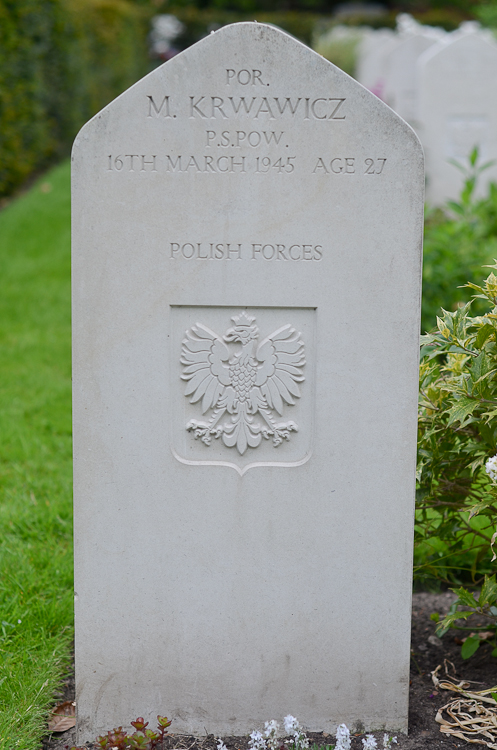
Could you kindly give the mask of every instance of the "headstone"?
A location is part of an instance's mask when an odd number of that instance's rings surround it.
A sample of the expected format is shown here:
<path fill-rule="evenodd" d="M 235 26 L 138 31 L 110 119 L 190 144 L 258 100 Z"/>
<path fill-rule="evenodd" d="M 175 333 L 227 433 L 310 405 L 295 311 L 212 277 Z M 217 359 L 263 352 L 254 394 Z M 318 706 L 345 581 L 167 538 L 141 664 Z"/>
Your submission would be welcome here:
<path fill-rule="evenodd" d="M 152 72 L 95 116 L 80 132 L 73 151 L 73 257 L 76 657 L 79 743 L 139 715 L 153 722 L 157 713 L 169 715 L 174 732 L 241 735 L 292 712 L 308 729 L 331 732 L 342 721 L 354 730 L 384 728 L 406 732 L 407 716 L 416 424 L 423 169 L 421 146 L 412 130 L 376 97 L 304 45 L 274 27 L 246 22 L 222 28 Z"/>
<path fill-rule="evenodd" d="M 356 79 L 370 91 L 383 100 L 387 73 L 386 64 L 387 57 L 391 50 L 399 44 L 399 37 L 393 30 L 385 28 L 373 31 L 364 35 L 358 46 L 358 56 L 356 70 Z"/>
<path fill-rule="evenodd" d="M 440 205 L 449 199 L 457 199 L 463 184 L 464 174 L 452 163 L 456 161 L 462 166 L 468 166 L 468 156 L 476 145 L 479 149 L 480 163 L 497 159 L 497 97 L 495 87 L 497 76 L 497 44 L 489 39 L 487 34 L 473 27 L 468 26 L 451 35 L 451 43 L 435 45 L 418 59 L 419 117 L 420 126 L 418 132 L 425 150 L 427 179 L 427 200 L 434 205 Z M 478 183 L 478 191 L 481 196 L 490 181 L 497 180 L 497 164 L 481 173 Z"/>
<path fill-rule="evenodd" d="M 438 41 L 438 36 L 432 33 L 423 32 L 419 31 L 399 38 L 399 43 L 390 51 L 385 60 L 386 75 L 384 93 L 384 101 L 412 126 L 416 127 L 417 98 L 416 63 L 421 54 Z"/>

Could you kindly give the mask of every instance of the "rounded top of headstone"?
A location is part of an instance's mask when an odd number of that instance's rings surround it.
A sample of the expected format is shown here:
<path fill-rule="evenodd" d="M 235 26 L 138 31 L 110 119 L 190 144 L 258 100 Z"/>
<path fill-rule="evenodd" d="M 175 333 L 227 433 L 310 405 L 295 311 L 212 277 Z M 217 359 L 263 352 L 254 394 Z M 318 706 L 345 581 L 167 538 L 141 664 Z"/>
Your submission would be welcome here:
<path fill-rule="evenodd" d="M 473 36 L 492 44 L 496 45 L 496 40 L 494 34 L 490 29 L 482 27 L 478 21 L 466 21 L 461 23 L 458 29 L 457 29 L 448 36 L 454 41 L 461 38 L 465 38 L 469 36 Z"/>
<path fill-rule="evenodd" d="M 469 22 L 462 24 L 458 30 L 448 34 L 437 43 L 425 51 L 418 60 L 417 65 L 421 71 L 432 65 L 441 64 L 447 58 L 448 73 L 453 68 L 453 59 L 458 61 L 458 67 L 462 69 L 471 70 L 478 66 L 478 61 L 484 58 L 492 59 L 497 56 L 497 44 L 493 35 L 488 29 L 484 29 L 476 22 Z"/>
<path fill-rule="evenodd" d="M 108 105 L 83 127 L 75 142 L 75 147 L 90 137 L 100 137 L 109 144 L 125 134 L 127 139 L 131 128 L 145 129 L 155 143 L 161 138 L 175 139 L 174 133 L 189 132 L 202 123 L 210 132 L 233 118 L 250 128 L 280 127 L 284 130 L 302 122 L 302 127 L 309 129 L 313 123 L 320 128 L 320 137 L 334 139 L 348 133 L 366 142 L 374 132 L 389 132 L 391 137 L 402 138 L 398 130 L 404 131 L 408 140 L 418 141 L 417 136 L 407 123 L 377 97 L 340 69 L 298 40 L 276 27 L 256 22 L 242 22 L 223 27 L 170 59 L 132 86 Z"/>

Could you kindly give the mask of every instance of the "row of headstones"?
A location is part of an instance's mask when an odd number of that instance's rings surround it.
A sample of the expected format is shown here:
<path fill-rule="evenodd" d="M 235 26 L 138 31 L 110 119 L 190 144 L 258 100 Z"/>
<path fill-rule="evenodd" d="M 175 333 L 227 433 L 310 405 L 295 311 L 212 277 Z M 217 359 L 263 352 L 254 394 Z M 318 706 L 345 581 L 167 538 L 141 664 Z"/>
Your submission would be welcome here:
<path fill-rule="evenodd" d="M 387 103 L 415 129 L 424 147 L 426 160 L 426 196 L 429 203 L 439 205 L 458 196 L 465 174 L 453 164 L 467 165 L 469 155 L 475 146 L 479 148 L 480 163 L 497 159 L 497 43 L 491 31 L 481 28 L 477 22 L 465 22 L 456 31 L 449 33 L 444 30 L 419 24 L 410 15 L 399 15 L 397 30 L 384 29 L 366 32 L 360 42 L 356 76 L 359 82 Z M 497 163 L 484 171 L 479 182 L 479 191 L 483 194 L 489 181 L 497 179 Z"/>

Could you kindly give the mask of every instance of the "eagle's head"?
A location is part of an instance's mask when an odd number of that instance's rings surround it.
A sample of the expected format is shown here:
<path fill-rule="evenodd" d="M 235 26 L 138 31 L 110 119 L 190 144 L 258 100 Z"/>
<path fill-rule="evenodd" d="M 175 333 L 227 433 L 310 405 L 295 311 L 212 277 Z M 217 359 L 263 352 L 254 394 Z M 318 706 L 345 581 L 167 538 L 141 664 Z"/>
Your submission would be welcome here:
<path fill-rule="evenodd" d="M 228 329 L 223 337 L 226 342 L 240 342 L 244 345 L 257 338 L 259 332 L 257 326 L 254 324 L 255 318 L 246 314 L 244 311 L 240 315 L 234 316 L 231 318 L 234 324 L 234 327 Z"/>

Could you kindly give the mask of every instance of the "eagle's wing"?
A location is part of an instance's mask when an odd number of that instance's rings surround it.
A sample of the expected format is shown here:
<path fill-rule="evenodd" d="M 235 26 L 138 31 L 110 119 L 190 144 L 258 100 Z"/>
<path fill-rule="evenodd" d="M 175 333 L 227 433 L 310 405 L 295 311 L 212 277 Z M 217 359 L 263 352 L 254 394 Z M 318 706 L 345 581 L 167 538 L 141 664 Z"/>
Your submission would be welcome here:
<path fill-rule="evenodd" d="M 298 384 L 305 379 L 302 370 L 305 364 L 304 345 L 299 332 L 289 325 L 285 325 L 274 332 L 262 341 L 258 347 L 256 356 L 259 364 L 255 385 L 259 387 L 270 408 L 274 408 L 281 415 L 283 411 L 283 401 L 289 404 L 295 404 L 294 398 L 300 398 L 300 392 Z"/>
<path fill-rule="evenodd" d="M 223 394 L 225 387 L 231 384 L 229 369 L 224 363 L 230 358 L 228 348 L 219 336 L 204 325 L 198 323 L 186 332 L 186 337 L 182 343 L 181 363 L 183 367 L 182 379 L 188 382 L 185 389 L 185 396 L 191 396 L 190 402 L 195 403 L 202 399 L 202 413 L 215 406 L 219 398 Z"/>

